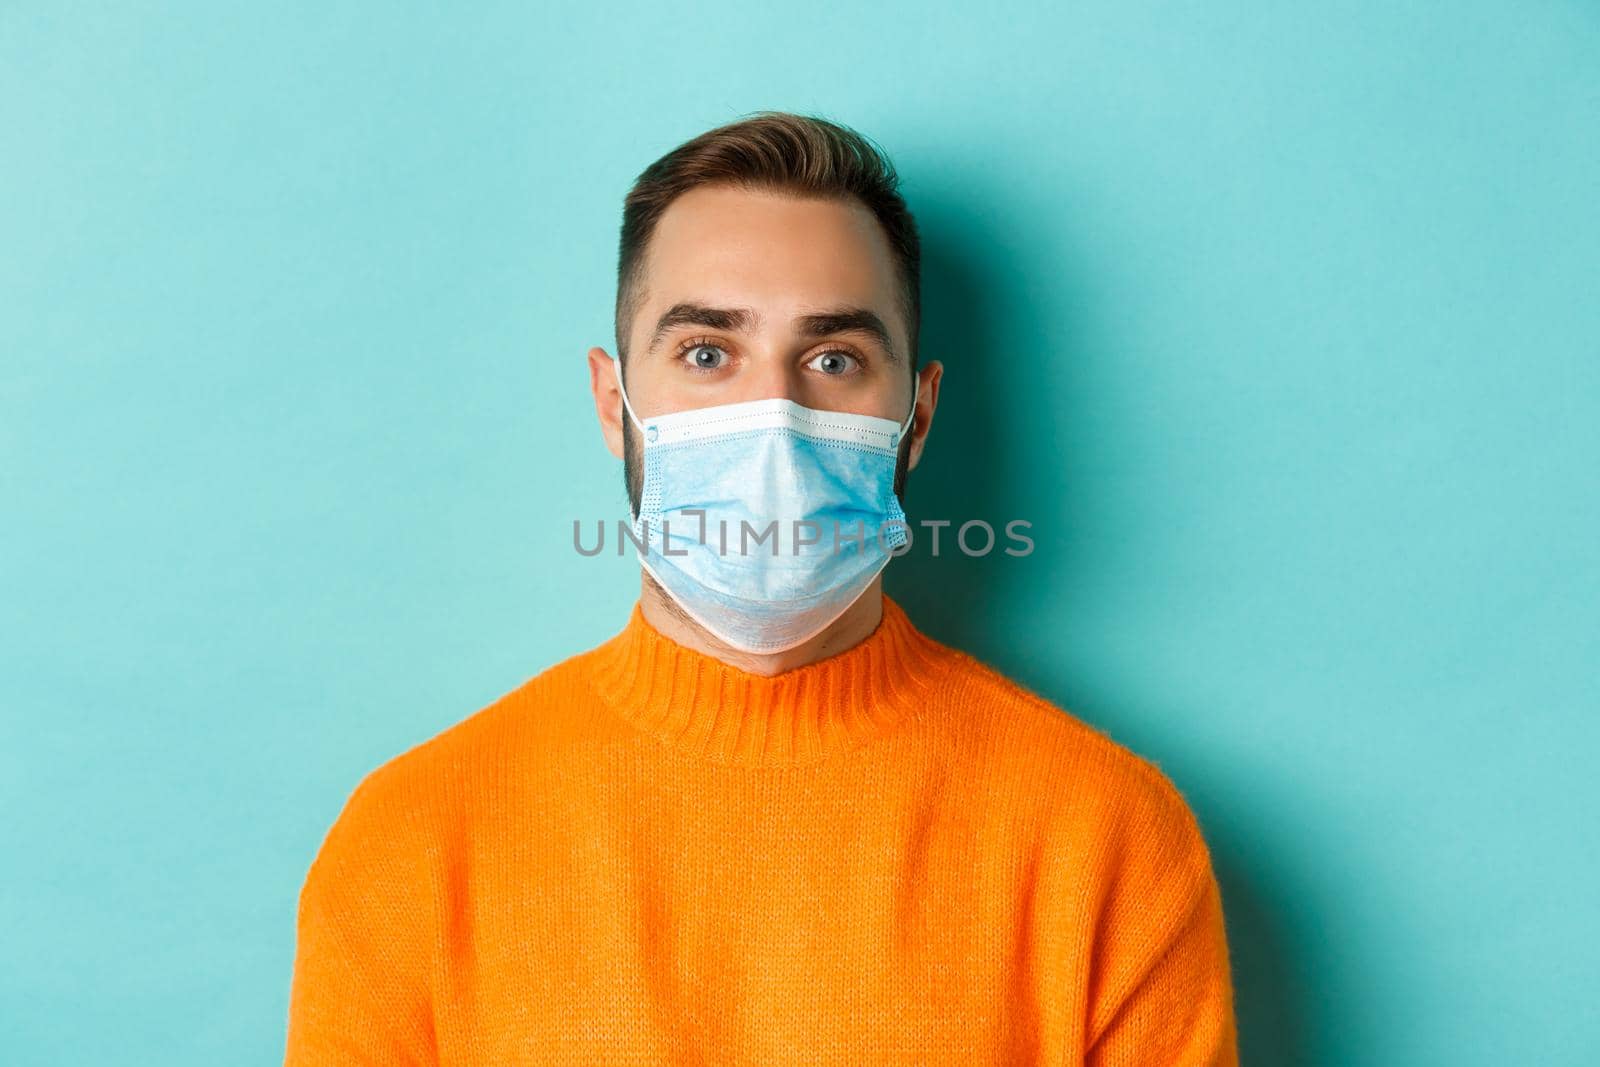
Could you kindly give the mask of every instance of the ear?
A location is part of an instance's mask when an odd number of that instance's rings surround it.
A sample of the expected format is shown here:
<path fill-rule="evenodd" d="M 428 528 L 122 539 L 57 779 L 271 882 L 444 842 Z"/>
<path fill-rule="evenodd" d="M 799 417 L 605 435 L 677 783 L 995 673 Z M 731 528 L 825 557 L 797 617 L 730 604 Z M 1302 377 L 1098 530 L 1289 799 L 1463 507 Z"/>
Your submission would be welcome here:
<path fill-rule="evenodd" d="M 591 389 L 602 433 L 608 448 L 616 459 L 624 458 L 623 418 L 627 418 L 612 359 L 603 348 L 593 347 L 587 353 Z"/>
<path fill-rule="evenodd" d="M 932 360 L 918 371 L 918 385 L 916 407 L 910 432 L 912 440 L 907 462 L 907 470 L 915 469 L 921 457 L 937 405 L 940 383 L 942 376 L 942 363 Z"/>

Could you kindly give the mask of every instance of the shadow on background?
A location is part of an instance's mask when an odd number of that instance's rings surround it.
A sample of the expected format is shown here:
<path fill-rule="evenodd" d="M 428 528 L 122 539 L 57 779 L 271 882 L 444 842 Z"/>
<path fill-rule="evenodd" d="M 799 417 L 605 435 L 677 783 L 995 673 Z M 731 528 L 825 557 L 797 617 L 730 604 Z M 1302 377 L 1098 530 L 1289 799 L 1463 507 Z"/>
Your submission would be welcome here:
<path fill-rule="evenodd" d="M 972 217 L 973 198 L 942 201 L 919 195 L 917 209 L 923 240 L 923 313 L 921 360 L 941 360 L 947 367 L 932 434 L 918 469 L 907 480 L 906 507 L 915 537 L 923 537 L 922 519 L 984 518 L 1001 534 L 1009 517 L 1028 517 L 1070 530 L 1084 499 L 1060 473 L 1072 468 L 1053 455 L 1019 454 L 1007 429 L 1029 403 L 1065 426 L 1095 398 L 1058 384 L 1069 375 L 1077 349 L 1072 322 L 1056 323 L 1049 339 L 1028 339 L 1024 358 L 1005 342 L 1008 330 L 1035 319 L 1023 302 L 1026 279 L 1008 277 L 1013 261 L 1062 263 L 1055 284 L 1072 285 L 1072 266 L 1068 252 L 1012 256 L 993 216 Z M 1288 922 L 1270 888 L 1272 860 L 1261 843 L 1242 839 L 1241 821 L 1209 800 L 1157 753 L 1140 752 L 1157 760 L 1189 799 L 1205 829 L 1223 896 L 1234 981 L 1242 1063 L 1249 1066 L 1314 1064 L 1308 999 L 1316 988 L 1287 945 Z M 886 570 L 885 588 L 931 636 L 980 658 L 1085 721 L 1116 734 L 1116 711 L 1104 715 L 1061 693 L 1034 688 L 1040 673 L 996 626 L 987 607 L 1032 598 L 1040 570 L 1020 567 L 997 551 L 979 559 L 957 555 L 954 525 L 943 530 L 938 559 L 921 544 Z M 1066 591 L 1074 585 L 1074 555 L 1064 542 L 1048 546 L 1059 564 L 1049 576 L 1051 586 Z M 1024 359 L 1054 359 L 1052 395 L 1042 395 L 1038 377 L 1026 377 Z M 1023 439 L 1048 440 L 1052 435 L 1029 434 Z M 1049 531 L 1034 530 L 1041 546 Z"/>

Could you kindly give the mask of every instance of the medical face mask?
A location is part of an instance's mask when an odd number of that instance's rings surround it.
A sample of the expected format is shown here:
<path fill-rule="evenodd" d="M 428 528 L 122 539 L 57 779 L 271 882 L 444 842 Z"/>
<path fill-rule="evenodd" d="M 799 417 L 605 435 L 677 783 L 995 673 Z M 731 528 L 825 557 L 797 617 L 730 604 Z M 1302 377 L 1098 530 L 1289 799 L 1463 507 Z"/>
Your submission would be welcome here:
<path fill-rule="evenodd" d="M 641 565 L 689 616 L 728 646 L 751 653 L 776 653 L 796 647 L 823 631 L 861 595 L 910 535 L 894 486 L 899 447 L 915 416 L 915 399 L 904 424 L 883 418 L 812 409 L 782 398 L 726 404 L 640 419 L 622 390 L 624 407 L 641 437 L 644 469 L 640 506 L 631 531 Z M 614 363 L 620 391 L 623 387 L 619 361 Z"/>

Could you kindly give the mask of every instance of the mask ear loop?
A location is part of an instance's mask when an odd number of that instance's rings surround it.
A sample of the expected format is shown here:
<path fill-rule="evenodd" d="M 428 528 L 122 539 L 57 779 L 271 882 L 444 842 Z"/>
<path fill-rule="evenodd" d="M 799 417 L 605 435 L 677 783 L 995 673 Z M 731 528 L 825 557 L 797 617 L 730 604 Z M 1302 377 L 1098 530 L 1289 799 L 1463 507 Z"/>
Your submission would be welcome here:
<path fill-rule="evenodd" d="M 624 388 L 620 358 L 613 359 L 613 367 L 622 400 L 627 414 L 641 433 L 645 432 L 645 427 L 632 408 Z"/>
<path fill-rule="evenodd" d="M 913 426 L 917 409 L 917 401 L 919 393 L 920 377 L 914 374 L 913 381 L 913 400 L 909 414 L 901 425 L 897 435 L 896 443 L 904 439 Z"/>

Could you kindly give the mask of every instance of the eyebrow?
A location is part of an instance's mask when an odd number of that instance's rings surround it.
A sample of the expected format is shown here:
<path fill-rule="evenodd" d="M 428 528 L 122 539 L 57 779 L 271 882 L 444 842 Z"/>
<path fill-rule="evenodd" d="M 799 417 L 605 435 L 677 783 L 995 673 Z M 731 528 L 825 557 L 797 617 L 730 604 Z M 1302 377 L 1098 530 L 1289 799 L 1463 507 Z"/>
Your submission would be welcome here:
<path fill-rule="evenodd" d="M 868 335 L 878 342 L 886 352 L 890 361 L 899 363 L 899 356 L 895 349 L 888 329 L 881 317 L 869 309 L 858 307 L 846 307 L 816 312 L 803 316 L 796 321 L 803 336 L 814 337 L 840 333 L 859 333 Z"/>
<path fill-rule="evenodd" d="M 750 308 L 716 308 L 692 302 L 680 302 L 667 309 L 658 320 L 648 347 L 653 351 L 667 333 L 680 326 L 691 325 L 732 332 L 750 330 L 758 320 L 758 316 Z"/>
<path fill-rule="evenodd" d="M 802 336 L 810 338 L 842 333 L 860 333 L 871 337 L 881 345 L 891 362 L 899 362 L 900 358 L 894 348 L 889 330 L 881 317 L 869 309 L 860 307 L 841 307 L 811 312 L 798 318 L 796 324 Z M 752 309 L 744 307 L 718 308 L 690 301 L 674 304 L 659 317 L 648 346 L 653 351 L 669 332 L 681 326 L 691 325 L 732 332 L 753 330 L 760 318 Z"/>

